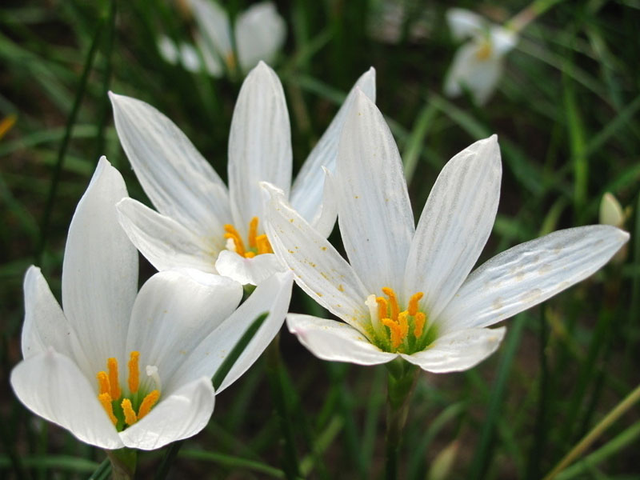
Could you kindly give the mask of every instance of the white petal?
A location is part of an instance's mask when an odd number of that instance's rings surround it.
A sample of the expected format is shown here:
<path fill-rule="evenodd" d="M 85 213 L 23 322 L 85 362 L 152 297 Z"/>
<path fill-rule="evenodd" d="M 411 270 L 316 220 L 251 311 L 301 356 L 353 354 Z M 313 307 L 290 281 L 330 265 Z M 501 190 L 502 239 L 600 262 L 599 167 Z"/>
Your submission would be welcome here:
<path fill-rule="evenodd" d="M 97 399 L 97 386 L 93 387 L 74 362 L 67 357 L 56 352 L 51 348 L 18 364 L 11 372 L 11 384 L 17 396 L 23 404 L 36 414 L 68 430 L 81 441 L 101 448 L 110 449 L 120 449 L 123 445 L 114 426 Z"/>
<path fill-rule="evenodd" d="M 487 327 L 512 316 L 541 302 L 589 276 L 605 264 L 629 238 L 629 234 L 614 227 L 595 225 L 561 230 L 514 247 L 492 258 L 472 273 L 436 321 L 450 328 Z"/>
<path fill-rule="evenodd" d="M 484 29 L 488 27 L 488 22 L 480 15 L 466 9 L 458 8 L 452 8 L 446 11 L 446 17 L 448 25 L 454 38 L 458 40 L 463 40 L 466 38 L 477 35 L 482 33 Z"/>
<path fill-rule="evenodd" d="M 512 31 L 499 26 L 495 26 L 490 29 L 491 42 L 494 54 L 501 57 L 513 49 L 517 45 L 519 38 L 518 34 Z"/>
<path fill-rule="evenodd" d="M 315 215 L 309 223 L 319 233 L 326 238 L 329 237 L 334 228 L 338 213 L 337 186 L 334 176 L 324 167 L 322 167 L 325 175 L 322 202 Z"/>
<path fill-rule="evenodd" d="M 217 53 L 210 47 L 208 42 L 206 42 L 200 34 L 196 32 L 194 36 L 195 43 L 202 54 L 207 73 L 213 77 L 220 78 L 224 73 L 224 67 Z"/>
<path fill-rule="evenodd" d="M 232 384 L 250 368 L 273 340 L 282 327 L 290 302 L 293 283 L 293 278 L 290 272 L 275 274 L 272 278 L 258 286 L 254 292 L 215 334 L 226 340 L 227 346 L 221 351 L 225 354 L 230 351 L 253 321 L 261 314 L 268 310 L 269 314 L 261 327 L 236 361 L 224 379 L 217 392 L 220 393 Z"/>
<path fill-rule="evenodd" d="M 173 65 L 177 64 L 179 56 L 179 52 L 174 42 L 169 37 L 165 35 L 161 35 L 157 41 L 157 45 L 160 55 L 164 60 Z"/>
<path fill-rule="evenodd" d="M 23 357 L 26 359 L 43 352 L 49 347 L 53 347 L 57 351 L 70 355 L 72 351 L 70 339 L 75 333 L 65 317 L 57 301 L 51 292 L 49 287 L 39 268 L 32 266 L 27 270 L 24 281 L 24 292 L 25 314 L 21 343 Z"/>
<path fill-rule="evenodd" d="M 206 377 L 202 377 L 183 386 L 179 389 L 166 397 L 162 397 L 159 403 L 153 408 L 149 414 L 119 434 L 126 447 L 144 450 L 152 450 L 160 448 L 172 442 L 190 437 L 201 431 L 208 423 L 214 408 L 215 396 L 210 380 Z"/>
<path fill-rule="evenodd" d="M 174 373 L 199 345 L 208 334 L 213 331 L 235 311 L 242 297 L 242 289 L 241 285 L 225 277 L 193 271 L 165 271 L 152 276 L 140 289 L 132 314 L 127 340 L 127 353 L 134 350 L 140 352 L 140 366 L 155 365 L 162 380 L 164 390 L 173 391 L 182 380 L 174 377 Z"/>
<path fill-rule="evenodd" d="M 201 71 L 202 67 L 201 63 L 200 58 L 197 51 L 193 45 L 184 42 L 180 44 L 180 55 L 181 63 L 184 69 L 190 72 L 196 73 Z"/>
<path fill-rule="evenodd" d="M 194 233 L 212 236 L 218 235 L 224 224 L 229 223 L 231 217 L 227 189 L 217 174 L 184 134 L 174 123 L 156 109 L 144 102 L 128 97 L 109 93 L 114 111 L 116 129 L 121 143 L 141 185 L 152 202 L 161 213 L 172 218 L 185 226 Z"/>
<path fill-rule="evenodd" d="M 496 351 L 500 344 L 506 332 L 505 326 L 496 329 L 476 328 L 470 328 L 451 332 L 440 337 L 425 350 L 411 355 L 401 354 L 403 358 L 409 362 L 418 366 L 424 370 L 434 373 L 445 373 L 468 370 L 476 365 Z"/>
<path fill-rule="evenodd" d="M 237 17 L 235 24 L 235 37 L 240 66 L 243 72 L 247 72 L 257 65 L 260 60 L 271 63 L 282 48 L 285 42 L 287 30 L 285 21 L 278 13 L 275 6 L 272 2 L 263 2 L 251 6 Z"/>
<path fill-rule="evenodd" d="M 215 267 L 219 274 L 229 277 L 244 285 L 246 284 L 257 285 L 269 278 L 275 273 L 287 270 L 274 254 L 262 254 L 252 258 L 246 258 L 234 252 L 227 250 L 222 250 L 218 256 Z"/>
<path fill-rule="evenodd" d="M 299 341 L 317 357 L 323 360 L 354 363 L 360 365 L 375 365 L 388 362 L 396 358 L 398 354 L 384 352 L 372 344 L 359 331 L 344 323 L 300 314 L 287 314 L 287 325 L 290 332 L 298 337 Z"/>
<path fill-rule="evenodd" d="M 430 317 L 435 318 L 451 299 L 476 263 L 491 232 L 497 211 L 500 193 L 501 169 L 500 151 L 495 134 L 490 138 L 478 141 L 455 156 L 447 163 L 436 180 L 422 213 L 406 264 L 405 283 L 406 296 L 420 291 L 425 294 L 422 304 Z"/>
<path fill-rule="evenodd" d="M 131 241 L 157 270 L 161 271 L 174 268 L 195 268 L 206 272 L 215 273 L 215 261 L 217 253 L 224 247 L 224 239 L 222 231 L 216 238 L 205 238 L 193 233 L 171 218 L 160 214 L 152 210 L 135 200 L 127 198 L 117 204 L 117 208 L 121 225 Z"/>
<path fill-rule="evenodd" d="M 102 156 L 87 190 L 78 204 L 70 226 L 65 250 L 62 277 L 62 296 L 65 315 L 76 332 L 79 340 L 90 355 L 90 364 L 82 367 L 94 373 L 104 368 L 104 363 L 108 357 L 119 356 L 124 344 L 132 306 L 137 292 L 138 270 L 138 259 L 137 252 L 118 223 L 115 204 L 127 195 L 125 184 L 119 172 Z"/>
<path fill-rule="evenodd" d="M 274 71 L 262 62 L 251 71 L 243 83 L 233 115 L 229 141 L 229 181 L 234 221 L 236 227 L 242 236 L 246 236 L 249 222 L 254 216 L 263 217 L 262 193 L 259 185 L 259 181 L 268 181 L 288 193 L 291 183 L 292 154 L 289 118 L 282 85 Z"/>
<path fill-rule="evenodd" d="M 502 56 L 492 54 L 487 58 L 479 59 L 479 52 L 482 47 L 481 41 L 470 41 L 461 46 L 457 51 L 451 66 L 446 76 L 444 90 L 445 94 L 450 97 L 456 97 L 462 94 L 464 85 L 470 91 L 475 101 L 479 105 L 485 104 L 493 93 L 502 75 Z"/>
<path fill-rule="evenodd" d="M 267 210 L 267 233 L 276 256 L 293 271 L 297 283 L 311 298 L 355 328 L 364 330 L 364 326 L 369 324 L 369 311 L 364 302 L 369 294 L 361 281 L 351 267 L 325 238 L 311 227 L 297 212 L 287 205 L 282 192 L 266 184 L 263 184 L 271 196 Z"/>
<path fill-rule="evenodd" d="M 376 105 L 361 92 L 357 92 L 355 104 L 347 116 L 339 147 L 336 177 L 338 185 L 339 223 L 345 249 L 351 264 L 371 293 L 379 294 L 381 287 L 401 288 L 404 269 L 415 227 L 401 161 L 395 142 L 388 127 Z"/>
<path fill-rule="evenodd" d="M 233 53 L 231 45 L 231 28 L 226 11 L 216 2 L 209 0 L 188 0 L 193 9 L 194 17 L 199 26 L 200 32 L 208 48 L 223 60 L 227 59 Z"/>
<path fill-rule="evenodd" d="M 187 380 L 201 376 L 212 377 L 248 328 L 259 315 L 269 311 L 269 315 L 226 376 L 216 393 L 221 392 L 235 381 L 251 366 L 273 339 L 281 327 L 289 304 L 292 288 L 292 282 L 291 273 L 276 273 L 271 279 L 260 284 L 247 300 L 227 319 L 204 339 L 197 349 L 176 373 L 176 378 Z"/>
<path fill-rule="evenodd" d="M 355 102 L 356 92 L 358 88 L 374 102 L 376 98 L 375 77 L 375 69 L 372 67 L 361 76 L 353 87 L 331 123 L 307 158 L 296 178 L 292 188 L 290 200 L 291 205 L 310 223 L 316 218 L 322 203 L 327 197 L 323 195 L 323 186 L 325 177 L 321 167 L 327 168 L 332 174 L 335 170 L 335 166 L 338 153 L 338 145 L 347 114 Z"/>

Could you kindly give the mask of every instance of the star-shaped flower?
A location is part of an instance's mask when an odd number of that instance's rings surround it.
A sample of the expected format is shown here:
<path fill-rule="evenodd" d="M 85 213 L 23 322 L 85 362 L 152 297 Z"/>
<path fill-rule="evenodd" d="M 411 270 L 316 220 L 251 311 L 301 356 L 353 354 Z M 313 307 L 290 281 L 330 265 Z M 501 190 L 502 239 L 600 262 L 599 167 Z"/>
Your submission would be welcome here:
<path fill-rule="evenodd" d="M 213 410 L 215 397 L 211 377 L 254 319 L 267 310 L 270 314 L 226 377 L 216 394 L 231 384 L 249 368 L 279 331 L 288 307 L 292 281 L 290 274 L 280 273 L 257 288 L 248 300 L 237 309 L 243 293 L 242 285 L 230 279 L 197 271 L 168 271 L 155 274 L 138 292 L 138 254 L 118 223 L 115 204 L 127 195 L 123 179 L 106 159 L 102 158 L 87 190 L 79 203 L 70 226 L 65 252 L 62 277 L 63 312 L 39 269 L 31 266 L 24 280 L 25 320 L 22 335 L 23 360 L 11 372 L 11 384 L 18 398 L 34 413 L 65 428 L 82 441 L 105 449 L 134 448 L 146 450 L 159 448 L 171 442 L 195 435 L 207 424 Z"/>
<path fill-rule="evenodd" d="M 518 41 L 517 33 L 501 26 L 489 23 L 486 19 L 468 10 L 453 8 L 447 12 L 448 23 L 455 40 L 468 40 L 457 51 L 451 66 L 445 78 L 444 90 L 446 95 L 452 97 L 460 96 L 463 92 L 463 88 L 467 88 L 479 106 L 485 104 L 494 92 L 502 75 L 504 56 L 515 47 Z"/>
<path fill-rule="evenodd" d="M 122 224 L 130 239 L 147 259 L 159 270 L 180 267 L 188 267 L 229 276 L 244 284 L 257 284 L 282 268 L 273 254 L 263 226 L 263 200 L 259 182 L 267 181 L 282 189 L 299 212 L 320 231 L 327 235 L 331 232 L 336 218 L 334 195 L 324 194 L 332 188 L 322 169 L 334 170 L 338 141 L 347 109 L 353 102 L 355 89 L 350 93 L 342 107 L 303 165 L 292 187 L 292 156 L 289 118 L 282 86 L 274 71 L 262 62 L 245 78 L 233 115 L 228 149 L 229 189 L 187 138 L 170 120 L 146 103 L 127 97 L 111 94 L 117 131 L 124 149 L 142 186 L 159 213 L 134 200 L 126 199 L 119 206 Z M 371 68 L 355 84 L 371 97 L 375 98 L 375 72 Z"/>
<path fill-rule="evenodd" d="M 498 349 L 506 328 L 487 328 L 541 302 L 594 273 L 630 238 L 626 232 L 611 226 L 596 225 L 562 230 L 516 246 L 494 257 L 470 274 L 491 232 L 498 206 L 501 177 L 501 159 L 496 135 L 473 144 L 447 162 L 434 185 L 416 228 L 398 150 L 380 111 L 363 95 L 358 93 L 354 108 L 348 114 L 340 144 L 335 180 L 340 231 L 350 264 L 289 205 L 279 189 L 263 184 L 272 197 L 267 212 L 267 230 L 276 254 L 293 271 L 297 284 L 316 301 L 345 322 L 289 313 L 286 324 L 307 348 L 319 358 L 368 365 L 384 363 L 399 357 L 428 371 L 438 373 L 469 369 Z"/>

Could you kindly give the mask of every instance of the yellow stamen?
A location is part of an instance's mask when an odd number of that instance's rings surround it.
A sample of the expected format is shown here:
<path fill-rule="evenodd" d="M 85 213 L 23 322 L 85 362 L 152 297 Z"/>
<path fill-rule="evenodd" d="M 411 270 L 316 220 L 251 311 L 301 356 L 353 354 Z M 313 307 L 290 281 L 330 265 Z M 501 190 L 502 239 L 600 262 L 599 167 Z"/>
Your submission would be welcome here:
<path fill-rule="evenodd" d="M 138 390 L 139 386 L 139 359 L 140 353 L 137 351 L 132 351 L 130 354 L 130 359 L 128 363 L 129 373 L 129 377 L 128 382 L 129 390 L 131 394 L 135 394 Z"/>
<path fill-rule="evenodd" d="M 398 321 L 398 315 L 400 311 L 399 308 L 396 295 L 393 289 L 388 287 L 383 287 L 382 290 L 389 298 L 390 313 L 390 317 L 394 320 Z"/>
<path fill-rule="evenodd" d="M 409 328 L 408 319 L 408 311 L 404 311 L 399 313 L 398 318 L 398 322 L 400 329 L 401 336 L 402 340 L 403 340 L 407 337 Z"/>
<path fill-rule="evenodd" d="M 11 114 L 0 121 L 0 139 L 2 139 L 6 134 L 15 124 L 17 119 L 17 115 L 13 114 Z"/>
<path fill-rule="evenodd" d="M 409 315 L 414 316 L 415 316 L 418 311 L 418 303 L 423 297 L 423 292 L 418 292 L 411 296 L 410 300 L 409 301 L 408 311 Z"/>
<path fill-rule="evenodd" d="M 157 402 L 160 396 L 159 390 L 154 390 L 148 394 L 143 400 L 140 406 L 138 413 L 138 420 L 141 419 L 149 413 L 152 408 Z"/>
<path fill-rule="evenodd" d="M 249 248 L 253 249 L 257 248 L 256 240 L 258 225 L 259 220 L 258 217 L 253 217 L 250 222 L 249 227 L 249 231 L 248 238 Z"/>
<path fill-rule="evenodd" d="M 245 259 L 246 258 L 254 258 L 256 254 L 252 251 L 249 251 L 244 254 Z"/>
<path fill-rule="evenodd" d="M 399 324 L 395 321 L 389 318 L 382 318 L 381 321 L 385 326 L 389 327 L 392 346 L 393 349 L 397 349 L 401 345 L 403 338 L 401 332 L 401 328 Z"/>
<path fill-rule="evenodd" d="M 223 226 L 226 232 L 223 238 L 229 238 L 233 240 L 235 245 L 236 251 L 239 255 L 244 256 L 245 254 L 245 250 L 244 245 L 239 233 L 235 227 L 231 224 L 227 224 Z"/>
<path fill-rule="evenodd" d="M 426 315 L 422 312 L 417 312 L 414 316 L 414 335 L 417 339 L 422 335 L 424 327 L 426 320 Z"/>
<path fill-rule="evenodd" d="M 118 363 L 116 359 L 112 357 L 107 360 L 107 366 L 109 374 L 110 394 L 112 399 L 115 400 L 119 399 L 121 395 L 121 390 L 119 385 L 118 372 Z"/>
<path fill-rule="evenodd" d="M 236 68 L 236 61 L 235 56 L 233 52 L 229 52 L 229 54 L 225 57 L 225 61 L 229 70 L 233 72 Z"/>
<path fill-rule="evenodd" d="M 256 237 L 257 248 L 258 250 L 258 254 L 273 253 L 271 246 L 266 234 L 263 234 Z"/>
<path fill-rule="evenodd" d="M 388 302 L 382 297 L 376 297 L 376 301 L 378 306 L 378 317 L 381 319 L 387 317 L 388 317 Z"/>
<path fill-rule="evenodd" d="M 97 379 L 99 384 L 99 394 L 110 394 L 111 389 L 110 388 L 110 384 L 108 376 L 106 372 L 102 371 L 100 371 L 96 376 Z"/>
<path fill-rule="evenodd" d="M 121 404 L 125 418 L 125 423 L 128 425 L 133 425 L 138 419 L 132 406 L 131 401 L 126 397 Z"/>
<path fill-rule="evenodd" d="M 108 415 L 113 424 L 117 426 L 117 419 L 113 412 L 112 402 L 112 398 L 109 393 L 102 393 L 97 396 L 102 406 Z"/>
<path fill-rule="evenodd" d="M 491 55 L 492 51 L 492 47 L 490 42 L 489 41 L 485 41 L 479 48 L 476 53 L 476 56 L 478 60 L 483 61 L 488 59 Z"/>

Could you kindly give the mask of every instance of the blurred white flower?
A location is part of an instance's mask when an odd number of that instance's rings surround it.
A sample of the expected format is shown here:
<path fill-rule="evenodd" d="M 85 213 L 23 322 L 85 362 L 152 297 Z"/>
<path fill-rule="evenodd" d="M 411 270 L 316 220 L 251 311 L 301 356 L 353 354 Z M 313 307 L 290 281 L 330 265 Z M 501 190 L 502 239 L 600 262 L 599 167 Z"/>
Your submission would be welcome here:
<path fill-rule="evenodd" d="M 38 267 L 30 267 L 24 280 L 25 318 L 22 335 L 23 360 L 11 372 L 11 384 L 18 398 L 34 413 L 67 429 L 81 441 L 110 450 L 125 447 L 147 450 L 159 448 L 171 442 L 195 435 L 207 424 L 214 407 L 215 394 L 210 379 L 253 320 L 265 310 L 271 314 L 226 377 L 217 394 L 244 373 L 271 341 L 281 326 L 288 307 L 292 281 L 289 274 L 279 274 L 256 290 L 246 302 L 236 310 L 242 297 L 242 285 L 227 278 L 195 271 L 174 271 L 158 273 L 145 283 L 137 294 L 138 271 L 137 252 L 119 225 L 115 204 L 128 195 L 122 178 L 103 156 L 84 196 L 79 203 L 70 226 L 65 252 L 62 277 L 63 312 Z"/>
<path fill-rule="evenodd" d="M 333 228 L 336 216 L 335 195 L 330 193 L 332 184 L 326 173 L 334 169 L 339 137 L 347 110 L 353 102 L 356 86 L 375 99 L 375 71 L 371 69 L 361 76 L 334 119 L 305 162 L 292 186 L 292 157 L 289 118 L 282 86 L 274 71 L 262 62 L 245 78 L 233 115 L 228 150 L 229 189 L 176 125 L 148 104 L 128 97 L 111 94 L 117 132 L 124 149 L 142 186 L 159 213 L 132 199 L 125 199 L 118 206 L 122 224 L 129 237 L 147 259 L 159 270 L 188 267 L 229 276 L 244 284 L 257 284 L 283 268 L 273 254 L 263 226 L 263 193 L 259 186 L 259 181 L 269 181 L 290 195 L 290 201 L 306 219 L 327 236 Z"/>
<path fill-rule="evenodd" d="M 465 88 L 469 90 L 475 102 L 481 105 L 485 104 L 494 92 L 502 75 L 504 56 L 515 47 L 518 41 L 518 35 L 513 31 L 491 23 L 479 15 L 464 9 L 454 8 L 447 11 L 447 20 L 453 36 L 458 40 L 468 40 L 457 51 L 450 68 L 445 78 L 444 91 L 447 96 L 452 97 L 460 96 Z"/>
<path fill-rule="evenodd" d="M 627 241 L 629 234 L 612 226 L 589 226 L 562 230 L 511 248 L 469 273 L 478 259 L 491 232 L 498 206 L 501 177 L 501 160 L 496 136 L 475 143 L 448 161 L 434 185 L 416 228 L 399 155 L 390 131 L 376 105 L 359 93 L 353 109 L 348 113 L 340 142 L 335 179 L 339 225 L 349 264 L 322 235 L 318 234 L 286 201 L 280 190 L 264 183 L 272 198 L 267 207 L 267 230 L 276 255 L 290 267 L 300 288 L 346 323 L 293 313 L 287 316 L 288 327 L 313 354 L 322 359 L 369 365 L 389 362 L 399 356 L 425 370 L 438 373 L 469 369 L 497 350 L 506 328 L 487 328 L 549 298 L 595 272 Z"/>
<path fill-rule="evenodd" d="M 183 42 L 179 47 L 168 37 L 162 36 L 157 43 L 160 54 L 171 64 L 181 63 L 186 70 L 197 73 L 204 67 L 207 73 L 215 77 L 221 77 L 226 70 L 234 72 L 239 68 L 244 75 L 262 61 L 272 63 L 282 48 L 286 39 L 286 23 L 278 13 L 273 2 L 264 2 L 253 5 L 237 16 L 234 29 L 231 25 L 227 11 L 217 3 L 211 0 L 188 0 L 198 27 L 194 37 L 196 46 Z M 233 46 L 235 42 L 238 59 L 234 56 Z M 198 49 L 202 55 L 203 65 L 198 54 Z"/>

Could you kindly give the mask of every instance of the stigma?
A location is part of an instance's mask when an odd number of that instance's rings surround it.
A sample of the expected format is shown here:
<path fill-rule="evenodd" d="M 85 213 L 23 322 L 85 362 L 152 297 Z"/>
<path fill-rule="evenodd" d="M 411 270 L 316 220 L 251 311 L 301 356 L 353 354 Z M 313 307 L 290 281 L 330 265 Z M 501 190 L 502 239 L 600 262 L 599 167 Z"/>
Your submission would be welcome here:
<path fill-rule="evenodd" d="M 365 303 L 369 307 L 372 329 L 379 345 L 383 350 L 402 353 L 410 353 L 424 349 L 431 342 L 434 335 L 433 328 L 428 328 L 427 321 L 427 315 L 420 309 L 420 302 L 424 296 L 424 292 L 417 292 L 411 296 L 406 309 L 401 309 L 398 298 L 394 290 L 388 287 L 382 287 L 383 296 L 370 295 Z"/>
<path fill-rule="evenodd" d="M 160 397 L 161 386 L 156 366 L 146 366 L 147 375 L 152 381 L 144 381 L 141 386 L 139 362 L 140 352 L 132 351 L 127 365 L 128 371 L 127 391 L 124 392 L 120 385 L 118 364 L 117 359 L 112 357 L 107 360 L 107 367 L 105 371 L 98 372 L 96 376 L 98 383 L 98 400 L 104 409 L 117 430 L 121 431 L 137 422 L 149 413 L 158 401 Z M 144 388 L 149 383 L 153 384 L 156 388 L 147 393 L 148 388 Z"/>
<path fill-rule="evenodd" d="M 262 234 L 258 235 L 258 231 L 259 221 L 258 217 L 253 217 L 249 223 L 248 242 L 246 246 L 238 230 L 233 225 L 229 224 L 224 225 L 226 242 L 226 248 L 246 258 L 252 258 L 259 254 L 273 253 L 272 249 L 266 234 Z"/>

